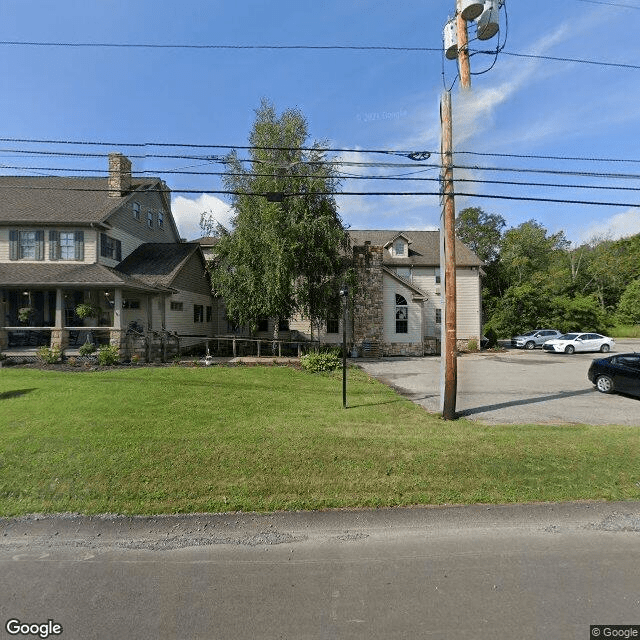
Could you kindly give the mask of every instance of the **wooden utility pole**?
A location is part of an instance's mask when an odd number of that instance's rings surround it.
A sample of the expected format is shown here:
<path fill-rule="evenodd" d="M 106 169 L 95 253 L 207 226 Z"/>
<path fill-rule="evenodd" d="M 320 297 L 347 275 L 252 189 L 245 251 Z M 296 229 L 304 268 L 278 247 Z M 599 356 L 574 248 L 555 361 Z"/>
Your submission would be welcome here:
<path fill-rule="evenodd" d="M 443 194 L 443 208 L 441 228 L 441 265 L 444 261 L 443 287 L 444 291 L 443 338 L 441 350 L 441 359 L 442 379 L 441 383 L 442 417 L 447 420 L 454 420 L 456 415 L 457 373 L 456 293 L 455 217 L 453 170 L 453 148 L 451 91 L 445 91 L 442 96 L 440 109 L 442 133 L 441 146 Z"/>
<path fill-rule="evenodd" d="M 458 9 L 456 17 L 458 52 L 459 75 L 462 89 L 471 89 L 471 78 L 469 58 L 468 39 L 467 21 L 462 17 L 460 9 L 460 0 L 458 0 Z"/>

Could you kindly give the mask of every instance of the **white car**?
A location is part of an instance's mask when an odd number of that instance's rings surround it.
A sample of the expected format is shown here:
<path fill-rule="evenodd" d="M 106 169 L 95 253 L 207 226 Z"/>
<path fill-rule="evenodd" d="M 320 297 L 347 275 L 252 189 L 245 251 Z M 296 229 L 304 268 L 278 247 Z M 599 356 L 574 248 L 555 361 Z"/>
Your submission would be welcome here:
<path fill-rule="evenodd" d="M 561 352 L 569 354 L 579 351 L 586 352 L 593 351 L 608 352 L 615 344 L 614 339 L 595 333 L 567 333 L 556 339 L 549 340 L 543 344 L 543 350 L 551 352 Z"/>

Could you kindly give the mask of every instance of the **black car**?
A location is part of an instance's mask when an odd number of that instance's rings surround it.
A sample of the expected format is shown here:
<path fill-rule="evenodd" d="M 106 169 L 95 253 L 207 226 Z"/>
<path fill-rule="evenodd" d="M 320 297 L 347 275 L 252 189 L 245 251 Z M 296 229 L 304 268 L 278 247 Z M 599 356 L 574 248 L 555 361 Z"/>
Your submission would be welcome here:
<path fill-rule="evenodd" d="M 640 396 L 640 353 L 621 354 L 593 360 L 588 371 L 587 377 L 596 387 L 599 391 L 605 393 L 620 392 L 633 395 Z"/>

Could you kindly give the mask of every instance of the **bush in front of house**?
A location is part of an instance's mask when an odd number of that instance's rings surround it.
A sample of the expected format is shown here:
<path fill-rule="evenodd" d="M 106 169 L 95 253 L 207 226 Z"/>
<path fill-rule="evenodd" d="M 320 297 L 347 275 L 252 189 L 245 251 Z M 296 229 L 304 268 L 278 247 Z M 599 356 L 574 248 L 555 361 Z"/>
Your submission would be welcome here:
<path fill-rule="evenodd" d="M 335 349 L 331 351 L 321 352 L 311 352 L 305 355 L 301 356 L 300 361 L 302 367 L 306 370 L 314 373 L 332 371 L 340 367 L 342 362 L 341 357 Z"/>
<path fill-rule="evenodd" d="M 79 349 L 79 354 L 82 356 L 87 356 L 92 354 L 96 351 L 96 347 L 93 343 L 85 342 Z"/>
<path fill-rule="evenodd" d="M 119 348 L 115 345 L 108 345 L 98 348 L 98 361 L 99 365 L 113 365 L 119 363 Z"/>
<path fill-rule="evenodd" d="M 60 361 L 61 355 L 61 348 L 58 346 L 51 347 L 43 346 L 38 349 L 36 353 L 37 357 L 42 363 L 47 364 L 54 364 Z"/>

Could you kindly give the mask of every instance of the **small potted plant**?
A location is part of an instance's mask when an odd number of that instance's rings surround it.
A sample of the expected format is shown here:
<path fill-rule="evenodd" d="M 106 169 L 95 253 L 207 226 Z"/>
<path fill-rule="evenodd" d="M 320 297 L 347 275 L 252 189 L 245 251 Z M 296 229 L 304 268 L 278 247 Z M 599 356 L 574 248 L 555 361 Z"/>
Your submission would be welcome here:
<path fill-rule="evenodd" d="M 76 306 L 75 311 L 76 316 L 81 319 L 89 318 L 98 317 L 100 310 L 99 308 L 89 303 L 82 303 Z"/>
<path fill-rule="evenodd" d="M 30 320 L 33 314 L 33 308 L 29 306 L 18 309 L 18 318 L 21 324 L 27 324 Z"/>

